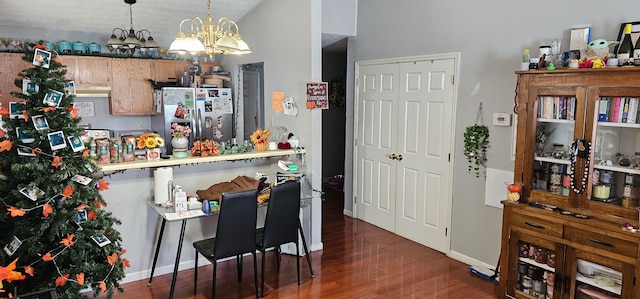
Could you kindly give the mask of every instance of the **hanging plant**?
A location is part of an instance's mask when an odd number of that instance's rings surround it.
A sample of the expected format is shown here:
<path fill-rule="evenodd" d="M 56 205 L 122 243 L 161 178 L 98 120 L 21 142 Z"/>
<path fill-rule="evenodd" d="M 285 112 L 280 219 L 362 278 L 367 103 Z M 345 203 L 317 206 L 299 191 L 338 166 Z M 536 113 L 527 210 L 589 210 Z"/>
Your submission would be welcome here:
<path fill-rule="evenodd" d="M 476 125 L 467 127 L 464 136 L 464 154 L 467 158 L 469 164 L 468 169 L 469 174 L 474 169 L 477 178 L 480 176 L 480 167 L 486 167 L 487 155 L 487 150 L 489 143 L 489 130 L 487 126 L 474 124 Z"/>

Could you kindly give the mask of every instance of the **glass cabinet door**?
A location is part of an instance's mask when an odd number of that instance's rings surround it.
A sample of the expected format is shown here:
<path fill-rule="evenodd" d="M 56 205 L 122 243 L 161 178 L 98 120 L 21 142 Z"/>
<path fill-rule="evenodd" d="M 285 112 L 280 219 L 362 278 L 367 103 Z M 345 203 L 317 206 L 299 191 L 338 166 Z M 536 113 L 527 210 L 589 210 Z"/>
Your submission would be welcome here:
<path fill-rule="evenodd" d="M 531 185 L 532 197 L 543 198 L 548 201 L 566 204 L 571 194 L 571 190 L 582 187 L 581 182 L 572 185 L 571 176 L 571 147 L 576 136 L 582 136 L 583 117 L 584 113 L 584 103 L 576 98 L 576 89 L 559 88 L 555 89 L 538 88 L 532 90 L 535 103 L 531 108 L 535 109 L 535 123 L 532 128 L 535 133 L 535 148 L 533 160 L 533 172 L 531 178 Z"/>
<path fill-rule="evenodd" d="M 624 88 L 613 91 L 602 88 L 588 92 L 595 94 L 590 100 L 593 104 L 593 124 L 592 133 L 593 147 L 592 151 L 593 167 L 590 183 L 589 202 L 590 207 L 600 207 L 608 212 L 622 216 L 633 216 L 637 219 L 637 213 L 635 209 L 639 206 L 640 188 L 640 88 Z M 629 94 L 624 97 L 620 94 Z"/>
<path fill-rule="evenodd" d="M 513 232 L 510 241 L 514 249 L 510 254 L 510 260 L 514 266 L 510 270 L 507 283 L 507 295 L 516 298 L 536 298 L 545 299 L 562 298 L 562 290 L 560 287 L 560 281 L 556 281 L 556 275 L 561 272 L 564 250 L 564 246 L 524 234 L 517 232 Z"/>
<path fill-rule="evenodd" d="M 571 289 L 571 298 L 604 298 L 609 299 L 622 298 L 629 299 L 636 298 L 633 288 L 633 277 L 634 269 L 633 265 L 620 262 L 607 257 L 600 256 L 595 254 L 571 248 L 568 250 L 567 263 L 566 267 L 568 275 L 575 278 L 569 285 Z M 628 282 L 627 285 L 623 285 L 623 281 Z"/>

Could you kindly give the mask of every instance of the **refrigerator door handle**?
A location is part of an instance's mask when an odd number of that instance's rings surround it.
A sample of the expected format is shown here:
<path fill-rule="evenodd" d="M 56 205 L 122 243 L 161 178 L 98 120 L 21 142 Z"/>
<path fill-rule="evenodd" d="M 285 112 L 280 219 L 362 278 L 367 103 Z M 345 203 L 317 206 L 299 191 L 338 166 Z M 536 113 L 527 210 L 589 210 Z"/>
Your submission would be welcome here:
<path fill-rule="evenodd" d="M 203 136 L 203 130 L 202 126 L 203 126 L 202 118 L 201 109 L 198 109 L 197 113 L 198 125 L 198 134 L 201 139 Z"/>

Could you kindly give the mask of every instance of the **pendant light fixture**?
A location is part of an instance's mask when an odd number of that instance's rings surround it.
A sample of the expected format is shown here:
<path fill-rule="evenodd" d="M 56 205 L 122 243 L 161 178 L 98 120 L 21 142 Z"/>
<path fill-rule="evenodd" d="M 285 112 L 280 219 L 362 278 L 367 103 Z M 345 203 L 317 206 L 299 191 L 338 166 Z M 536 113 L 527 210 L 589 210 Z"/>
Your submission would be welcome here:
<path fill-rule="evenodd" d="M 159 45 L 154 40 L 149 30 L 145 29 L 136 32 L 133 27 L 132 9 L 132 5 L 138 1 L 136 0 L 124 0 L 125 4 L 129 4 L 130 22 L 130 28 L 128 32 L 121 28 L 115 28 L 112 30 L 112 34 L 106 45 L 111 51 L 118 50 L 122 53 L 125 54 L 133 55 L 136 49 L 141 49 L 143 52 L 149 49 L 159 48 Z M 145 38 L 145 31 L 147 34 L 147 38 Z"/>
<path fill-rule="evenodd" d="M 179 25 L 179 31 L 175 39 L 171 44 L 168 53 L 175 53 L 183 55 L 188 54 L 195 56 L 206 54 L 213 58 L 213 54 L 235 55 L 250 54 L 251 50 L 240 34 L 237 24 L 233 21 L 226 17 L 221 17 L 216 24 L 211 14 L 211 1 L 207 0 L 208 4 L 208 11 L 204 21 L 199 17 L 195 17 L 182 20 Z M 190 30 L 185 34 L 182 30 L 182 26 L 186 23 L 190 24 Z"/>

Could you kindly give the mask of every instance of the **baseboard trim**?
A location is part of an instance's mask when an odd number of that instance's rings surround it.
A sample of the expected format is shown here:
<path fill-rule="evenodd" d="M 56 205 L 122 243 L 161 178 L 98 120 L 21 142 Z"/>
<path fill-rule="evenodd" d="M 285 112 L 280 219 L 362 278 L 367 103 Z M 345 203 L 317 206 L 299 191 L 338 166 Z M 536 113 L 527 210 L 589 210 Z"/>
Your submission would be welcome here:
<path fill-rule="evenodd" d="M 488 269 L 495 270 L 496 266 L 497 265 L 491 265 L 481 261 L 462 254 L 458 252 L 454 251 L 450 251 L 448 255 L 451 258 L 471 266 L 480 266 Z"/>

